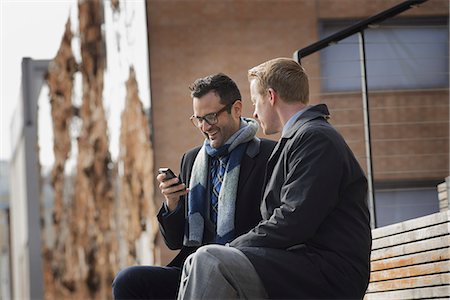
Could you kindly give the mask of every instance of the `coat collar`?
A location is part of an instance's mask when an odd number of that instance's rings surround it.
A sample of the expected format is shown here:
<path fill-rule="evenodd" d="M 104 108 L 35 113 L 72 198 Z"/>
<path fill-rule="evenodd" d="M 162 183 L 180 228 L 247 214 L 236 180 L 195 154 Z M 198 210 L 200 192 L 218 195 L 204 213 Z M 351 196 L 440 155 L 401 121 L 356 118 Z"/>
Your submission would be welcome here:
<path fill-rule="evenodd" d="M 319 104 L 312 106 L 305 110 L 299 117 L 291 127 L 287 130 L 286 131 L 281 138 L 285 138 L 288 139 L 292 138 L 299 129 L 302 126 L 306 123 L 310 121 L 315 119 L 320 118 L 328 119 L 330 114 L 329 113 L 327 106 L 324 104 Z"/>

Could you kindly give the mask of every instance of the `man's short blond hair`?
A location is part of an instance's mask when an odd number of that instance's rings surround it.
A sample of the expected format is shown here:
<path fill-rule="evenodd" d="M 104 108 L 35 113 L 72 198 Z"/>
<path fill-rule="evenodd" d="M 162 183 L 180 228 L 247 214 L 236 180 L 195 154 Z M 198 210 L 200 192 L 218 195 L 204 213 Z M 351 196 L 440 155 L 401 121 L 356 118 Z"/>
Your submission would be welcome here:
<path fill-rule="evenodd" d="M 276 91 L 282 100 L 288 103 L 299 102 L 306 104 L 309 102 L 309 86 L 308 77 L 303 67 L 298 63 L 292 59 L 286 58 L 276 58 L 263 63 L 253 68 L 248 71 L 248 77 L 249 81 L 256 79 L 260 90 L 259 92 L 264 96 L 267 92 L 269 88 L 271 88 Z"/>

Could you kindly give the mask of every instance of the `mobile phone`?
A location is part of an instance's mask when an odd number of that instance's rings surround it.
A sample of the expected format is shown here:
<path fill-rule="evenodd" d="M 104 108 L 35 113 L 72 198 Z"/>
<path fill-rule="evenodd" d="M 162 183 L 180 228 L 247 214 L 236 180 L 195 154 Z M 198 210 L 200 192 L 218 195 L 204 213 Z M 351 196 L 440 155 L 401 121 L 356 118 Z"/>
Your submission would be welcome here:
<path fill-rule="evenodd" d="M 161 174 L 165 174 L 166 176 L 165 180 L 168 180 L 176 177 L 176 176 L 173 171 L 169 168 L 159 168 L 159 173 Z"/>

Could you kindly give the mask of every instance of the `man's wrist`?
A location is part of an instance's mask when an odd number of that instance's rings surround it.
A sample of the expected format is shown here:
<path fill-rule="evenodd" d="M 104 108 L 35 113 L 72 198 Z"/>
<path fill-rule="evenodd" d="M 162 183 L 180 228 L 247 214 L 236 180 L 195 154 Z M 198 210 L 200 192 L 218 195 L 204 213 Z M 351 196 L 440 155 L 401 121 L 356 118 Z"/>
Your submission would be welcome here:
<path fill-rule="evenodd" d="M 173 209 L 170 209 L 167 203 L 167 201 L 164 201 L 163 204 L 164 211 L 164 215 L 167 216 L 175 213 L 180 210 L 181 205 L 179 200 L 176 205 Z"/>
<path fill-rule="evenodd" d="M 165 201 L 166 209 L 169 211 L 167 212 L 172 212 L 177 209 L 179 202 L 180 201 L 171 201 L 167 200 Z"/>

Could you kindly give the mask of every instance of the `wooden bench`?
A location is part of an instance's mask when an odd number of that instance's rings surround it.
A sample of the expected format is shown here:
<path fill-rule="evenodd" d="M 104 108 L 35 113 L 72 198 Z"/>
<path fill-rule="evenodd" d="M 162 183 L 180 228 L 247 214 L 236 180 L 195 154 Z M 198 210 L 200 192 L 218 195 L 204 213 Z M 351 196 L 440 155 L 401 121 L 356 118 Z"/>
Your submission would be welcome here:
<path fill-rule="evenodd" d="M 450 297 L 450 211 L 446 210 L 438 213 L 372 230 L 373 239 L 371 261 L 371 274 L 370 283 L 364 299 L 437 299 Z"/>

